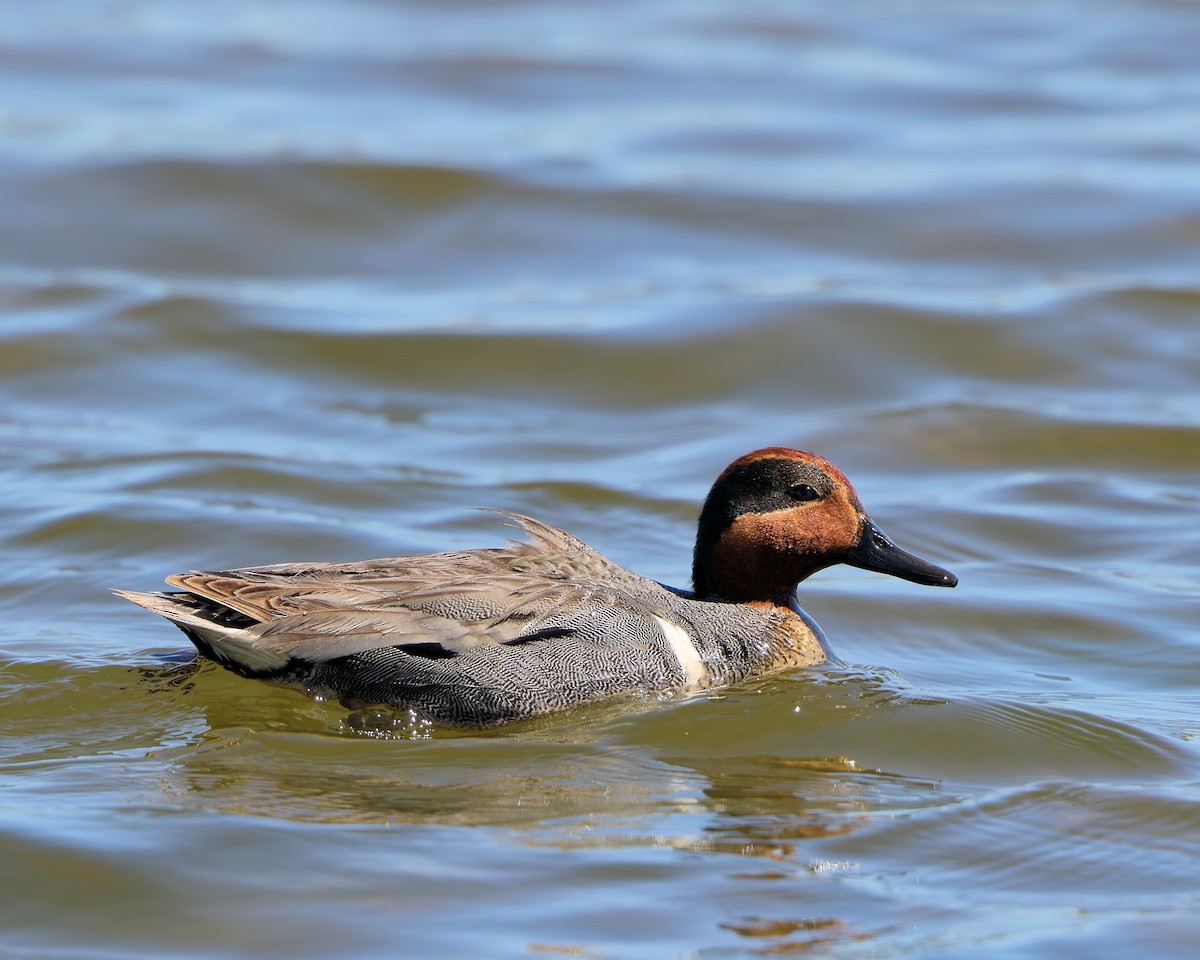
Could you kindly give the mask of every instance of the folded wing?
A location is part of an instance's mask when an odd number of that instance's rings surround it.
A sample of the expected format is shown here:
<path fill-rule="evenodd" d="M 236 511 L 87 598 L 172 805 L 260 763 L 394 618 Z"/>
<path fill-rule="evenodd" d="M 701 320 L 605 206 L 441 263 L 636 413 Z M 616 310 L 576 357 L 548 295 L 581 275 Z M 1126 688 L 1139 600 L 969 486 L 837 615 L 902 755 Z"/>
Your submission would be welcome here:
<path fill-rule="evenodd" d="M 571 535 L 526 517 L 509 515 L 529 535 L 529 540 L 494 549 L 400 557 L 347 564 L 283 564 L 218 572 L 196 572 L 171 576 L 166 581 L 184 593 L 123 594 L 133 601 L 167 617 L 243 663 L 248 657 L 266 665 L 285 663 L 288 657 L 318 662 L 393 646 L 417 655 L 437 657 L 463 655 L 484 644 L 518 644 L 571 632 L 571 623 L 621 606 L 631 613 L 641 608 L 621 587 L 629 574 Z"/>

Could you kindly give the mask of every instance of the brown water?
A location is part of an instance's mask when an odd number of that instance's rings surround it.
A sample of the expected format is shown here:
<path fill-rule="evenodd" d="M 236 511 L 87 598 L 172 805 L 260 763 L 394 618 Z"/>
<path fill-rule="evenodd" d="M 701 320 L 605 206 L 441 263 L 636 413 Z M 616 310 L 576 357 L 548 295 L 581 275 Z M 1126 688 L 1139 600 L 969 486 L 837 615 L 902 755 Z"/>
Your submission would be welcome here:
<path fill-rule="evenodd" d="M 0 34 L 0 536 L 0 744 L 0 955 L 19 957 L 920 957 L 1192 957 L 1200 931 L 1197 515 L 1200 442 L 1200 12 L 1182 3 L 697 3 L 67 2 L 24 4 Z M 846 469 L 878 522 L 902 544 L 961 575 L 958 591 L 937 591 L 837 567 L 804 584 L 801 597 L 850 667 L 779 677 L 696 699 L 597 707 L 494 734 L 375 739 L 353 733 L 342 709 L 205 668 L 178 667 L 183 635 L 106 593 L 111 586 L 150 590 L 170 571 L 298 559 L 345 559 L 499 543 L 506 531 L 475 505 L 520 510 L 569 529 L 640 573 L 685 584 L 698 501 L 728 459 L 768 442 L 818 450 Z"/>

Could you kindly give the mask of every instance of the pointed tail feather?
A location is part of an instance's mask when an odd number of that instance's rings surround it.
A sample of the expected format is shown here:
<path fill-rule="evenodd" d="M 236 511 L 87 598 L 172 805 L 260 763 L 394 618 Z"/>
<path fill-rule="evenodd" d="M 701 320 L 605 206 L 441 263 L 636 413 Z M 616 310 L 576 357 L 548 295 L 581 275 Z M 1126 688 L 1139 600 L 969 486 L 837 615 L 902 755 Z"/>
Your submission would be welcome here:
<path fill-rule="evenodd" d="M 213 618 L 232 619 L 225 612 L 202 599 L 186 593 L 147 593 L 114 589 L 114 593 L 175 623 L 192 641 L 202 653 L 218 661 L 235 665 L 251 673 L 274 672 L 287 665 L 289 658 L 284 654 L 254 645 L 255 636 L 248 633 L 245 627 L 221 622 Z"/>

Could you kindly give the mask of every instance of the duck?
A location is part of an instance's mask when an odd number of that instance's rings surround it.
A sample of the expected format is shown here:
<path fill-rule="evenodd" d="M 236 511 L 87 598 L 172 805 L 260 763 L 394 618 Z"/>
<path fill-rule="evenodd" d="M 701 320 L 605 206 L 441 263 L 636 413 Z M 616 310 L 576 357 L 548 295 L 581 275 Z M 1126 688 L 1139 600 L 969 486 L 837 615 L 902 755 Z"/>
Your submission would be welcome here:
<path fill-rule="evenodd" d="M 504 514 L 526 537 L 501 547 L 401 556 L 350 563 L 295 562 L 167 576 L 170 592 L 114 591 L 179 626 L 202 656 L 244 677 L 297 688 L 317 699 L 336 699 L 349 709 L 383 708 L 435 726 L 491 728 L 622 695 L 667 696 L 717 688 L 784 670 L 837 662 L 819 625 L 798 605 L 797 586 L 815 572 L 840 563 L 926 585 L 955 587 L 957 576 L 898 547 L 870 518 L 844 473 L 820 455 L 785 447 L 767 447 L 737 458 L 718 475 L 701 507 L 693 556 L 691 589 L 670 587 L 623 568 L 571 534 L 521 514 Z"/>

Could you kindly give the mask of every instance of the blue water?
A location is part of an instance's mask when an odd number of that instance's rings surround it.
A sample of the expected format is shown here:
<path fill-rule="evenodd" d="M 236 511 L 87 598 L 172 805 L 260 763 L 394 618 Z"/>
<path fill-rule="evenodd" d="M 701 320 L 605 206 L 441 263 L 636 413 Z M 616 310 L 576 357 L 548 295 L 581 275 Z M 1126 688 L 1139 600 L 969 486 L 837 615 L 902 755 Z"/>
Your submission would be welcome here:
<path fill-rule="evenodd" d="M 8 18 L 0 42 L 0 605 L 0 953 L 20 957 L 456 957 L 715 958 L 800 955 L 922 958 L 1192 957 L 1198 930 L 1197 480 L 1200 476 L 1200 136 L 1194 8 L 1174 3 L 902 4 L 505 3 L 163 3 L 48 0 Z M 357 734 L 342 708 L 188 663 L 184 636 L 107 592 L 154 589 L 171 572 L 290 560 L 339 560 L 499 544 L 510 532 L 478 506 L 517 510 L 570 530 L 622 564 L 665 582 L 686 585 L 699 502 L 730 459 L 768 443 L 818 450 L 847 471 L 871 514 L 899 543 L 960 575 L 956 591 L 938 591 L 838 567 L 805 581 L 800 596 L 845 662 L 686 699 L 606 704 L 486 735 L 418 729 L 416 739 Z"/>

